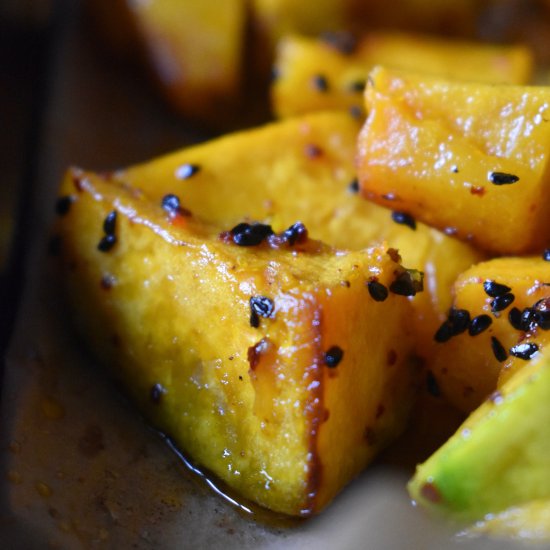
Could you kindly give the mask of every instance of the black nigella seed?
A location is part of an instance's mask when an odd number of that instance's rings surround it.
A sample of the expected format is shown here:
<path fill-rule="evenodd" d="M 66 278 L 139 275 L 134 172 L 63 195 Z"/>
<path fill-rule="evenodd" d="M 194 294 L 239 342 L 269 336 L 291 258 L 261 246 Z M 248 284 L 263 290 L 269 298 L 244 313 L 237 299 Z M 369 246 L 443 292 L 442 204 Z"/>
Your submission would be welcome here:
<path fill-rule="evenodd" d="M 178 167 L 175 173 L 176 177 L 181 180 L 187 179 L 197 174 L 200 170 L 200 166 L 195 164 L 184 164 Z"/>
<path fill-rule="evenodd" d="M 471 336 L 476 336 L 484 331 L 492 324 L 492 320 L 490 316 L 485 314 L 480 315 L 472 319 L 468 328 L 468 331 Z"/>
<path fill-rule="evenodd" d="M 360 188 L 358 179 L 356 178 L 354 178 L 348 186 L 348 190 L 352 193 L 358 193 Z"/>
<path fill-rule="evenodd" d="M 537 344 L 533 343 L 521 343 L 514 346 L 510 349 L 510 354 L 514 356 L 524 360 L 528 360 L 532 358 L 534 354 L 538 352 L 539 349 Z"/>
<path fill-rule="evenodd" d="M 320 35 L 321 40 L 328 44 L 341 53 L 348 55 L 354 52 L 357 45 L 357 39 L 352 33 L 345 31 L 327 31 Z"/>
<path fill-rule="evenodd" d="M 100 241 L 97 247 L 99 251 L 103 252 L 107 252 L 113 248 L 113 247 L 116 243 L 116 236 L 112 234 L 106 234 Z"/>
<path fill-rule="evenodd" d="M 513 303 L 515 297 L 512 293 L 508 293 L 496 297 L 492 300 L 491 305 L 491 311 L 494 313 L 502 311 L 506 309 L 509 305 Z"/>
<path fill-rule="evenodd" d="M 367 282 L 367 287 L 370 295 L 376 302 L 381 302 L 387 299 L 389 293 L 387 287 L 381 283 L 375 280 L 371 280 Z"/>
<path fill-rule="evenodd" d="M 349 112 L 352 118 L 356 120 L 362 120 L 364 116 L 364 112 L 361 106 L 356 105 L 352 105 L 349 109 Z"/>
<path fill-rule="evenodd" d="M 539 327 L 543 330 L 550 330 L 550 311 L 537 311 L 535 312 L 536 318 L 536 322 L 538 326 Z"/>
<path fill-rule="evenodd" d="M 543 250 L 542 256 L 543 260 L 548 261 L 550 261 L 550 248 Z"/>
<path fill-rule="evenodd" d="M 364 90 L 366 85 L 366 81 L 364 80 L 356 80 L 358 81 L 354 81 L 349 84 L 349 90 L 354 93 L 362 93 Z"/>
<path fill-rule="evenodd" d="M 250 305 L 251 313 L 257 316 L 267 318 L 272 317 L 274 312 L 274 304 L 273 300 L 267 297 L 263 296 L 252 296 L 249 301 Z"/>
<path fill-rule="evenodd" d="M 324 357 L 324 362 L 327 367 L 334 368 L 339 364 L 343 357 L 343 350 L 338 346 L 331 346 L 329 350 L 325 352 Z"/>
<path fill-rule="evenodd" d="M 249 323 L 250 321 L 250 326 L 254 328 L 258 328 L 260 325 L 260 319 L 257 313 L 253 310 L 251 310 L 250 318 Z"/>
<path fill-rule="evenodd" d="M 306 241 L 308 237 L 308 232 L 306 226 L 301 222 L 297 222 L 284 231 L 282 235 L 283 240 L 287 242 L 291 246 L 297 243 L 302 243 Z"/>
<path fill-rule="evenodd" d="M 434 336 L 434 340 L 439 343 L 444 343 L 451 339 L 454 334 L 453 333 L 452 327 L 451 323 L 446 319 L 441 325 L 436 332 Z"/>
<path fill-rule="evenodd" d="M 426 375 L 426 379 L 427 389 L 430 394 L 435 397 L 439 397 L 441 394 L 441 392 L 436 379 L 432 371 L 428 370 Z"/>
<path fill-rule="evenodd" d="M 57 215 L 62 216 L 68 213 L 70 209 L 71 205 L 73 201 L 73 196 L 67 195 L 58 198 L 55 205 L 55 211 Z"/>
<path fill-rule="evenodd" d="M 114 235 L 116 227 L 117 213 L 118 211 L 114 210 L 108 214 L 105 219 L 103 225 L 103 230 L 106 235 Z"/>
<path fill-rule="evenodd" d="M 520 331 L 524 331 L 525 329 L 522 322 L 522 313 L 516 306 L 509 311 L 508 315 L 508 319 L 513 328 Z"/>
<path fill-rule="evenodd" d="M 173 194 L 166 194 L 162 199 L 161 205 L 164 210 L 169 213 L 173 215 L 177 214 L 181 206 L 179 197 Z"/>
<path fill-rule="evenodd" d="M 483 287 L 487 295 L 494 298 L 505 294 L 511 291 L 511 288 L 505 285 L 496 282 L 492 280 L 487 280 L 483 282 Z"/>
<path fill-rule="evenodd" d="M 521 316 L 521 324 L 524 331 L 528 331 L 533 329 L 537 326 L 538 322 L 537 316 L 537 312 L 532 308 L 527 307 L 522 311 Z"/>
<path fill-rule="evenodd" d="M 397 275 L 394 281 L 390 285 L 389 290 L 395 294 L 409 297 L 410 296 L 415 296 L 417 292 L 423 291 L 423 273 L 412 270 L 405 270 Z"/>
<path fill-rule="evenodd" d="M 488 176 L 489 181 L 494 184 L 497 185 L 513 184 L 519 181 L 519 177 L 515 175 L 507 173 L 501 172 L 490 172 Z"/>
<path fill-rule="evenodd" d="M 240 246 L 255 246 L 261 244 L 266 238 L 274 233 L 270 225 L 258 223 L 251 224 L 245 223 L 241 223 L 232 228 L 230 232 L 234 243 Z"/>
<path fill-rule="evenodd" d="M 316 89 L 321 92 L 327 92 L 329 87 L 328 82 L 325 76 L 321 75 L 314 75 L 312 79 L 312 83 L 315 88 Z"/>
<path fill-rule="evenodd" d="M 502 362 L 507 359 L 508 355 L 504 347 L 496 337 L 492 336 L 491 339 L 491 345 L 493 353 L 498 362 Z"/>
<path fill-rule="evenodd" d="M 158 383 L 152 386 L 150 392 L 150 398 L 152 402 L 156 404 L 160 403 L 162 396 L 165 392 L 166 391 L 164 387 L 160 384 Z"/>
<path fill-rule="evenodd" d="M 439 343 L 444 343 L 454 336 L 463 333 L 468 327 L 470 323 L 470 315 L 467 310 L 461 309 L 451 308 L 449 312 L 448 317 L 441 325 L 434 335 L 434 340 Z"/>
<path fill-rule="evenodd" d="M 393 221 L 399 224 L 405 225 L 409 227 L 414 230 L 416 229 L 416 222 L 414 218 L 410 214 L 403 212 L 394 211 L 391 215 Z"/>

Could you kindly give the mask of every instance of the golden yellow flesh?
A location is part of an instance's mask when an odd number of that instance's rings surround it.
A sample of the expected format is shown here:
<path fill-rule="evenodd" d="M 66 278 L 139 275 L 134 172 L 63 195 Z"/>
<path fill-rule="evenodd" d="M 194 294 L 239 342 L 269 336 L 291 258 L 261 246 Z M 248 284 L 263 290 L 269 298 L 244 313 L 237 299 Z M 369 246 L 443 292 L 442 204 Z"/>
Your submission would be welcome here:
<path fill-rule="evenodd" d="M 436 344 L 436 352 L 429 365 L 437 379 L 441 390 L 448 400 L 463 411 L 471 411 L 496 389 L 500 379 L 500 384 L 514 372 L 528 364 L 526 360 L 512 356 L 508 350 L 519 344 L 534 343 L 542 350 L 550 338 L 550 332 L 535 325 L 528 331 L 517 330 L 509 321 L 511 309 L 516 308 L 521 312 L 535 305 L 539 300 L 550 299 L 550 288 L 545 283 L 550 282 L 550 263 L 540 258 L 517 258 L 510 257 L 494 259 L 474 266 L 459 276 L 453 288 L 454 299 L 452 307 L 468 311 L 471 318 L 486 314 L 493 320 L 488 329 L 474 336 L 466 332 L 452 337 L 449 341 Z M 487 294 L 482 283 L 487 281 L 493 281 L 507 286 L 514 297 L 513 302 L 501 311 L 492 312 L 494 299 Z M 506 351 L 507 358 L 503 361 L 497 360 L 492 347 L 492 337 L 497 339 Z"/>
<path fill-rule="evenodd" d="M 297 221 L 303 221 L 312 237 L 339 248 L 359 249 L 383 242 L 399 250 L 405 266 L 424 271 L 426 291 L 413 298 L 416 317 L 411 323 L 417 331 L 419 352 L 424 356 L 429 354 L 434 332 L 451 304 L 450 289 L 458 274 L 483 257 L 469 246 L 419 223 L 416 231 L 392 221 L 390 212 L 357 196 L 349 187 L 355 179 L 354 159 L 359 125 L 345 113 L 326 112 L 275 123 L 258 129 L 237 133 L 186 149 L 115 174 L 116 179 L 142 190 L 159 202 L 166 193 L 177 193 L 184 206 L 204 219 L 228 229 L 245 219 L 270 223 L 276 231 L 282 231 Z M 193 176 L 183 179 L 177 177 L 188 164 L 200 168 Z"/>
<path fill-rule="evenodd" d="M 550 198 L 548 159 L 550 148 L 550 89 L 543 87 L 495 86 L 454 82 L 377 67 L 371 73 L 366 92 L 366 105 L 369 115 L 359 138 L 358 173 L 364 196 L 389 208 L 404 210 L 421 220 L 495 253 L 514 254 L 540 250 L 550 242 L 550 221 L 546 207 Z"/>
<path fill-rule="evenodd" d="M 516 507 L 517 520 L 524 529 L 525 538 L 537 538 L 537 533 L 549 532 L 543 522 L 548 518 L 548 503 L 550 499 L 550 470 L 547 465 L 550 454 L 550 364 L 548 352 L 539 358 L 515 374 L 500 390 L 473 412 L 452 438 L 418 468 L 408 487 L 413 499 L 435 511 L 451 515 L 456 519 L 468 522 L 483 520 L 487 514 L 509 513 L 512 518 Z"/>
<path fill-rule="evenodd" d="M 330 109 L 354 109 L 359 113 L 363 112 L 363 90 L 370 70 L 376 65 L 383 65 L 395 69 L 417 71 L 427 74 L 459 80 L 490 83 L 527 84 L 531 77 L 533 62 L 530 52 L 522 46 L 498 46 L 434 38 L 420 35 L 381 32 L 367 34 L 349 50 L 339 48 L 338 42 L 296 35 L 286 36 L 279 42 L 275 59 L 276 77 L 271 90 L 273 112 L 279 117 L 294 116 L 317 110 Z"/>
<path fill-rule="evenodd" d="M 169 435 L 193 462 L 215 474 L 244 497 L 271 509 L 293 515 L 308 515 L 321 510 L 348 481 L 366 466 L 376 453 L 402 430 L 413 396 L 413 377 L 409 357 L 413 343 L 408 323 L 412 310 L 407 298 L 392 294 L 383 302 L 374 301 L 366 286 L 373 276 L 387 287 L 403 269 L 382 248 L 343 253 L 312 240 L 292 248 L 239 247 L 219 239 L 220 229 L 187 216 L 169 214 L 142 192 L 95 175 L 76 172 L 68 173 L 60 193 L 73 198 L 68 213 L 59 218 L 55 231 L 61 241 L 61 262 L 78 330 L 96 356 L 111 365 L 113 371 L 156 426 Z M 275 305 L 272 316 L 258 318 L 258 327 L 252 326 L 250 297 L 265 296 Z M 106 252 L 97 249 L 105 233 L 103 222 L 111 211 L 117 212 L 114 246 Z M 325 356 L 336 346 L 344 352 L 339 364 L 329 367 Z"/>

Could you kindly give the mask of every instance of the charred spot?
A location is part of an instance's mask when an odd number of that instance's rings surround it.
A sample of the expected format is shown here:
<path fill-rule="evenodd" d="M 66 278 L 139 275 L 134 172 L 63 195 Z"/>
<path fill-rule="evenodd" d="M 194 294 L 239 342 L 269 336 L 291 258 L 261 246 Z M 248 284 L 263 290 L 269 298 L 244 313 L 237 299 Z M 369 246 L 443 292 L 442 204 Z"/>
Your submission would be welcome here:
<path fill-rule="evenodd" d="M 66 195 L 58 198 L 55 204 L 55 211 L 58 216 L 62 216 L 66 215 L 69 211 L 74 199 L 71 195 Z"/>
<path fill-rule="evenodd" d="M 343 357 L 344 351 L 338 346 L 332 346 L 325 352 L 323 357 L 323 361 L 326 366 L 330 368 L 334 368 L 338 366 L 341 361 Z"/>
<path fill-rule="evenodd" d="M 328 31 L 320 34 L 320 39 L 325 43 L 344 55 L 349 55 L 353 53 L 357 46 L 357 38 L 352 33 L 345 31 Z"/>
<path fill-rule="evenodd" d="M 411 228 L 412 230 L 416 230 L 416 221 L 413 216 L 405 212 L 398 211 L 394 211 L 391 215 L 393 221 L 398 224 L 407 226 Z"/>
<path fill-rule="evenodd" d="M 263 338 L 253 346 L 249 347 L 247 353 L 247 357 L 249 364 L 251 370 L 254 371 L 257 367 L 260 361 L 262 354 L 266 352 L 268 348 L 269 344 L 267 339 Z"/>
<path fill-rule="evenodd" d="M 515 357 L 525 360 L 529 360 L 540 350 L 537 344 L 530 342 L 528 343 L 521 343 L 514 346 L 510 349 L 510 354 Z"/>
<path fill-rule="evenodd" d="M 502 172 L 495 171 L 488 174 L 488 180 L 492 183 L 496 185 L 504 185 L 511 184 L 515 183 L 519 181 L 519 177 L 513 174 Z"/>
<path fill-rule="evenodd" d="M 149 395 L 150 399 L 154 404 L 158 404 L 160 403 L 164 393 L 166 393 L 166 389 L 159 383 L 156 383 L 151 387 Z"/>
<path fill-rule="evenodd" d="M 435 397 L 441 397 L 441 391 L 439 387 L 438 383 L 432 371 L 428 370 L 426 374 L 426 387 L 429 394 Z"/>
<path fill-rule="evenodd" d="M 483 282 L 483 287 L 486 294 L 491 297 L 494 298 L 501 296 L 510 292 L 511 288 L 506 285 L 498 283 L 493 280 L 487 280 Z"/>
<path fill-rule="evenodd" d="M 423 290 L 423 273 L 419 271 L 410 269 L 405 269 L 405 270 L 398 272 L 394 280 L 390 285 L 389 290 L 395 294 L 408 297 L 415 295 Z"/>
<path fill-rule="evenodd" d="M 367 288 L 370 295 L 376 302 L 381 302 L 386 300 L 389 294 L 387 287 L 378 281 L 374 278 L 373 278 L 367 282 Z"/>
<path fill-rule="evenodd" d="M 423 498 L 431 503 L 438 504 L 442 502 L 442 496 L 436 485 L 433 482 L 429 481 L 424 483 L 420 489 L 420 493 Z"/>
<path fill-rule="evenodd" d="M 188 179 L 197 174 L 201 169 L 199 165 L 191 163 L 187 163 L 180 166 L 176 169 L 175 175 L 177 179 L 184 180 Z"/>
<path fill-rule="evenodd" d="M 491 336 L 491 346 L 494 356 L 498 362 L 502 362 L 506 360 L 508 356 L 508 354 L 506 350 L 499 340 L 495 336 Z"/>
<path fill-rule="evenodd" d="M 478 335 L 488 329 L 491 324 L 492 324 L 492 320 L 490 316 L 485 314 L 481 314 L 481 315 L 474 317 L 470 322 L 468 329 L 470 336 L 474 336 Z"/>

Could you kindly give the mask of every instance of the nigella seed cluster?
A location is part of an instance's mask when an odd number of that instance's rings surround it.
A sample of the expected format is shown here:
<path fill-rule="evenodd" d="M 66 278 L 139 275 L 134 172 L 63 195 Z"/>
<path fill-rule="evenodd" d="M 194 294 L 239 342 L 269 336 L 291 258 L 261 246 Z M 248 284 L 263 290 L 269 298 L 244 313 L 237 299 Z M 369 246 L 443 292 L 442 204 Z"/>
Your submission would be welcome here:
<path fill-rule="evenodd" d="M 325 365 L 330 368 L 334 368 L 338 366 L 342 359 L 344 353 L 342 349 L 338 346 L 331 346 L 324 354 L 323 360 Z"/>
<path fill-rule="evenodd" d="M 264 296 L 254 296 L 249 299 L 250 309 L 250 325 L 254 328 L 258 328 L 260 324 L 260 317 L 267 318 L 272 318 L 274 315 L 275 306 L 273 300 Z"/>
<path fill-rule="evenodd" d="M 103 223 L 103 229 L 104 235 L 101 239 L 97 247 L 99 251 L 104 252 L 109 252 L 116 243 L 117 239 L 115 234 L 116 228 L 117 215 L 117 211 L 113 210 L 108 214 Z"/>
<path fill-rule="evenodd" d="M 470 325 L 470 315 L 468 311 L 463 309 L 451 308 L 448 315 L 447 319 L 444 321 L 436 332 L 434 336 L 435 341 L 439 343 L 443 343 L 449 340 L 453 337 L 466 331 Z"/>
<path fill-rule="evenodd" d="M 483 282 L 483 287 L 486 294 L 491 297 L 494 298 L 501 296 L 510 292 L 511 288 L 503 284 L 498 283 L 492 280 L 487 280 Z"/>
<path fill-rule="evenodd" d="M 550 330 L 550 317 L 549 300 L 547 299 L 540 300 L 531 307 L 526 307 L 521 311 L 515 307 L 511 309 L 508 315 L 508 319 L 511 325 L 517 330 L 525 332 L 529 332 L 537 328 L 541 328 L 543 330 Z"/>

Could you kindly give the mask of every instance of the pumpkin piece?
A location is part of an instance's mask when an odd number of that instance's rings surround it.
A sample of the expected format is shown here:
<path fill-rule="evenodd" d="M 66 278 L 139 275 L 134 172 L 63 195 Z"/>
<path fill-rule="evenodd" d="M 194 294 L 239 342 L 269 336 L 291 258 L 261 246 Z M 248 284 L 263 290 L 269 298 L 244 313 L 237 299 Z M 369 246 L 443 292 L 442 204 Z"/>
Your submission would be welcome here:
<path fill-rule="evenodd" d="M 142 190 L 159 202 L 166 193 L 178 193 L 183 205 L 210 222 L 229 228 L 246 219 L 268 223 L 279 233 L 299 220 L 305 224 L 311 236 L 338 248 L 362 249 L 385 241 L 402 255 L 404 265 L 425 273 L 425 291 L 412 298 L 416 318 L 410 320 L 417 333 L 417 348 L 420 355 L 427 357 L 433 347 L 433 335 L 451 304 L 450 289 L 458 274 L 483 258 L 470 246 L 417 222 L 416 229 L 395 222 L 388 210 L 362 199 L 357 195 L 354 161 L 359 124 L 345 113 L 325 112 L 270 124 L 264 127 L 236 133 L 185 149 L 114 174 L 119 181 Z"/>
<path fill-rule="evenodd" d="M 244 0 L 226 0 L 219 2 L 208 0 L 187 0 L 183 3 L 178 0 L 152 0 L 145 2 L 123 2 L 115 0 L 114 4 L 119 12 L 118 18 L 123 29 L 134 29 L 133 36 L 138 39 L 161 90 L 172 105 L 182 113 L 189 117 L 215 123 L 225 120 L 234 112 L 241 85 L 246 7 Z M 96 11 L 101 15 L 99 6 Z"/>
<path fill-rule="evenodd" d="M 316 39 L 298 35 L 286 36 L 278 44 L 275 62 L 275 78 L 271 91 L 273 112 L 280 118 L 326 109 L 351 109 L 358 113 L 363 111 L 363 90 L 370 70 L 377 64 L 401 70 L 413 70 L 452 79 L 491 83 L 525 84 L 529 82 L 533 67 L 532 55 L 527 48 L 520 46 L 493 45 L 461 41 L 454 41 L 420 35 L 384 32 L 372 32 L 355 42 L 351 36 L 331 35 Z"/>
<path fill-rule="evenodd" d="M 550 240 L 550 221 L 545 206 L 550 199 L 548 160 L 550 148 L 550 89 L 543 87 L 495 86 L 450 81 L 377 67 L 371 72 L 366 91 L 366 107 L 369 114 L 359 138 L 358 171 L 362 192 L 365 197 L 378 203 L 407 212 L 420 220 L 494 253 L 513 254 L 541 251 Z"/>
<path fill-rule="evenodd" d="M 550 358 L 546 350 L 537 360 L 530 361 L 529 366 L 519 371 L 496 393 L 472 413 L 453 436 L 424 463 L 418 466 L 415 475 L 408 486 L 412 498 L 429 509 L 468 523 L 493 517 L 502 513 L 505 519 L 507 509 L 512 513 L 508 517 L 513 517 L 516 508 L 516 532 L 521 534 L 522 539 L 535 538 L 548 532 L 548 505 L 550 501 L 550 471 L 548 459 L 550 451 Z M 517 508 L 523 508 L 523 513 L 517 513 Z M 498 522 L 492 526 L 498 529 Z"/>
<path fill-rule="evenodd" d="M 149 418 L 183 450 L 194 464 L 216 475 L 241 496 L 273 510 L 297 516 L 316 513 L 386 445 L 403 429 L 414 394 L 414 368 L 409 358 L 413 345 L 409 322 L 412 307 L 406 298 L 391 292 L 383 302 L 374 300 L 366 285 L 372 280 L 389 287 L 397 276 L 408 273 L 381 247 L 352 252 L 337 250 L 305 237 L 294 243 L 274 240 L 250 247 L 234 244 L 233 235 L 202 221 L 181 207 L 173 197 L 153 201 L 142 191 L 94 174 L 71 170 L 62 184 L 55 234 L 60 243 L 60 265 L 79 334 L 99 360 L 106 362 Z"/>
<path fill-rule="evenodd" d="M 550 312 L 550 287 L 546 284 L 550 279 L 550 263 L 540 258 L 518 258 L 509 257 L 490 260 L 474 266 L 459 276 L 454 286 L 453 309 L 467 311 L 471 320 L 485 315 L 483 319 L 468 324 L 464 332 L 451 336 L 446 342 L 443 336 L 449 333 L 445 327 L 439 332 L 437 350 L 429 365 L 443 394 L 453 404 L 462 410 L 468 412 L 479 406 L 484 399 L 504 383 L 515 372 L 528 364 L 526 360 L 544 348 L 550 339 Z"/>

